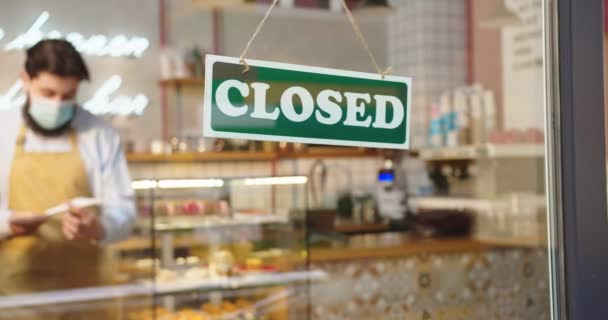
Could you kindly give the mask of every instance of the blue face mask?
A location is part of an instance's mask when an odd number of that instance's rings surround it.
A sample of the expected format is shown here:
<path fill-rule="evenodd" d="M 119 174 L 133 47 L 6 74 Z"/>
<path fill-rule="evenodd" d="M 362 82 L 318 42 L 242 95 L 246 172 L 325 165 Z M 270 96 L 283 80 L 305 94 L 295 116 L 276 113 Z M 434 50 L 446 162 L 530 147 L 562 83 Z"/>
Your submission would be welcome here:
<path fill-rule="evenodd" d="M 75 106 L 76 104 L 74 100 L 56 101 L 41 97 L 32 96 L 30 99 L 29 114 L 36 123 L 41 127 L 47 130 L 52 130 L 60 128 L 67 123 L 73 118 L 75 111 Z"/>

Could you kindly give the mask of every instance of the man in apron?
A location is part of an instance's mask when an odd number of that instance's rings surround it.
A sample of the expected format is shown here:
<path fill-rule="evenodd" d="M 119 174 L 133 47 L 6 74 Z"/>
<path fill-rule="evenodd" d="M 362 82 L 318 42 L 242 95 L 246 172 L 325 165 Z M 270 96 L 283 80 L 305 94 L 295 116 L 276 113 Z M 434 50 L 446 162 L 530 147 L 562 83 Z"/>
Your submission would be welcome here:
<path fill-rule="evenodd" d="M 0 298 L 4 296 L 110 285 L 113 280 L 107 275 L 110 270 L 104 263 L 103 245 L 129 237 L 135 217 L 135 207 L 125 158 L 120 146 L 118 135 L 105 123 L 76 104 L 75 100 L 80 82 L 89 79 L 89 72 L 82 57 L 70 43 L 62 40 L 43 40 L 28 50 L 25 68 L 21 76 L 27 97 L 25 104 L 0 113 L 0 239 Z M 70 311 L 57 308 L 51 310 L 29 306 L 22 316 L 7 316 L 11 319 L 109 319 L 108 310 Z M 47 209 L 80 197 L 100 199 L 104 205 L 94 209 L 71 209 L 66 213 L 41 221 L 32 222 L 31 216 L 41 215 Z M 4 319 L 1 309 L 0 319 Z"/>

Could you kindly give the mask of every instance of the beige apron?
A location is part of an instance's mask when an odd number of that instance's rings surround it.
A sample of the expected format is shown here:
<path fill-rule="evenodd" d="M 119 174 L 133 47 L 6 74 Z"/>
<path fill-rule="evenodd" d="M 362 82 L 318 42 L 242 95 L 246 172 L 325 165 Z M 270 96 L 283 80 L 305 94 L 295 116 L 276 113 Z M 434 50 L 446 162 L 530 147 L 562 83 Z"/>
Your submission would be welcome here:
<path fill-rule="evenodd" d="M 104 256 L 102 248 L 93 242 L 85 241 L 71 241 L 66 239 L 62 231 L 61 216 L 55 216 L 43 224 L 35 235 L 9 239 L 0 242 L 0 295 L 7 295 L 100 286 L 108 283 L 103 264 Z M 22 127 L 17 141 L 9 184 L 9 209 L 13 211 L 21 211 L 41 213 L 49 208 L 77 197 L 92 197 L 87 174 L 77 144 L 76 132 L 70 132 L 71 151 L 54 153 L 34 152 L 24 152 L 26 127 Z M 106 317 L 90 317 L 100 312 L 94 311 L 87 315 L 77 312 L 54 312 L 37 313 L 38 317 L 46 319 L 101 319 Z"/>

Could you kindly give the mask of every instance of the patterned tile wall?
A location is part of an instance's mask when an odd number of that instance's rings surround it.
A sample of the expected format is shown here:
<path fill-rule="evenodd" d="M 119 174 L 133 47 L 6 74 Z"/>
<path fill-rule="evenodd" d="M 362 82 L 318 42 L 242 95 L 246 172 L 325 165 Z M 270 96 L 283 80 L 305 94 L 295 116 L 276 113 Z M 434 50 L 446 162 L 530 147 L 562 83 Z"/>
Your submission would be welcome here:
<path fill-rule="evenodd" d="M 473 252 L 442 254 L 428 254 L 391 259 L 358 260 L 334 263 L 321 263 L 314 266 L 329 273 L 329 281 L 313 285 L 311 294 L 313 310 L 313 319 L 334 320 L 379 319 L 388 320 L 438 320 L 550 320 L 548 267 L 546 249 L 506 249 Z"/>

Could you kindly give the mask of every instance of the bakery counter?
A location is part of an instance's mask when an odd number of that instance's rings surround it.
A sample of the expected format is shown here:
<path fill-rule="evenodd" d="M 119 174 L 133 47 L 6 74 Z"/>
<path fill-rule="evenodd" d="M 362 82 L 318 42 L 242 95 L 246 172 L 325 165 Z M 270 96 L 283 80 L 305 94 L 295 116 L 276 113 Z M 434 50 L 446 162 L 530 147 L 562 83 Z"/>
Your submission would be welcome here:
<path fill-rule="evenodd" d="M 497 317 L 492 310 L 502 310 L 506 319 L 549 319 L 549 271 L 546 242 L 539 239 L 522 238 L 502 240 L 498 239 L 477 240 L 466 238 L 423 239 L 401 234 L 392 233 L 349 237 L 347 241 L 332 247 L 316 247 L 310 250 L 311 269 L 323 271 L 331 281 L 314 283 L 311 288 L 312 319 L 386 319 L 389 313 L 393 319 L 492 319 Z M 503 304 L 508 299 L 508 305 Z"/>

